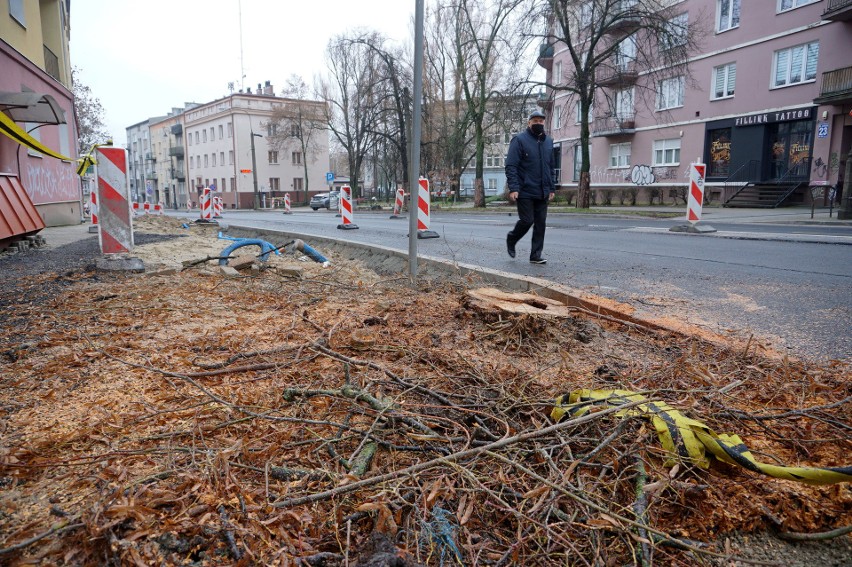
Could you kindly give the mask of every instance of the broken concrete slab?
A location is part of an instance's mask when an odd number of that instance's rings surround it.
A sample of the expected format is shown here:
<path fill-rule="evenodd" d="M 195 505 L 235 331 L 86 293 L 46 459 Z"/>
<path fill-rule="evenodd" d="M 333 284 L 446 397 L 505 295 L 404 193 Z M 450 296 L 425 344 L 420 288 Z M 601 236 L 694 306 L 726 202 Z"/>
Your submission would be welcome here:
<path fill-rule="evenodd" d="M 711 226 L 697 223 L 693 224 L 677 225 L 670 228 L 669 231 L 674 232 L 680 232 L 697 234 L 710 233 L 717 232 L 717 230 Z"/>

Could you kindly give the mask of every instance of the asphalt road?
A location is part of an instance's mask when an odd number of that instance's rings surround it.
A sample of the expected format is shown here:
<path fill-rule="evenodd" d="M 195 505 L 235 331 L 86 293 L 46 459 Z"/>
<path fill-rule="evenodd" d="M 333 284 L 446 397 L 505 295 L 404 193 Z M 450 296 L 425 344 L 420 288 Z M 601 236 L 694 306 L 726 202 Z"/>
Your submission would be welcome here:
<path fill-rule="evenodd" d="M 474 213 L 433 211 L 430 227 L 440 238 L 417 240 L 417 253 L 523 275 L 531 275 L 631 304 L 640 316 L 675 318 L 719 332 L 761 338 L 775 348 L 798 357 L 819 360 L 852 357 L 852 226 L 813 226 L 714 221 L 715 234 L 701 235 L 670 232 L 669 228 L 684 222 L 671 219 L 626 218 L 550 213 L 544 253 L 549 262 L 545 267 L 528 264 L 530 234 L 519 243 L 517 259 L 507 257 L 504 237 L 518 218 L 510 213 Z M 279 212 L 228 211 L 220 223 L 275 229 L 381 245 L 408 252 L 408 218 L 389 219 L 389 211 L 355 214 L 358 230 L 338 230 L 341 220 L 334 212 L 305 210 L 286 215 Z"/>

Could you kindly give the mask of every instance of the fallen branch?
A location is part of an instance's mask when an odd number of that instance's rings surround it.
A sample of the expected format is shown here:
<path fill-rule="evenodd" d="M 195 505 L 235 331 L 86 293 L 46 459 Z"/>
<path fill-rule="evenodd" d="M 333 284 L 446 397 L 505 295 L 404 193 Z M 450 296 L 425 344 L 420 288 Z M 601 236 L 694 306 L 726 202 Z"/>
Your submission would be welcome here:
<path fill-rule="evenodd" d="M 48 531 L 9 547 L 0 549 L 0 556 L 25 548 L 32 544 L 52 535 L 79 528 L 84 527 L 84 523 L 67 524 L 69 520 L 51 527 Z"/>

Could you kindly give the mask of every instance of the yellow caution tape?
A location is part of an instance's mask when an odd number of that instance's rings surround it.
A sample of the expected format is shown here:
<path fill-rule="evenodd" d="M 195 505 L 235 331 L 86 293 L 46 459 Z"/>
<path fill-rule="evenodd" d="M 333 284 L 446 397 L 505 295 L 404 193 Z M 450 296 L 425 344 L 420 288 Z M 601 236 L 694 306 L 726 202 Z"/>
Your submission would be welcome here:
<path fill-rule="evenodd" d="M 757 461 L 738 435 L 716 434 L 705 424 L 685 416 L 664 402 L 648 400 L 640 394 L 626 390 L 575 390 L 568 395 L 558 397 L 550 416 L 555 422 L 567 417 L 575 417 L 590 412 L 594 406 L 617 406 L 635 402 L 644 402 L 615 414 L 621 417 L 643 417 L 650 418 L 661 442 L 666 451 L 700 467 L 708 468 L 710 456 L 729 464 L 741 466 L 751 471 L 777 478 L 817 485 L 823 485 L 852 481 L 852 466 L 836 467 L 797 467 L 773 465 Z"/>
<path fill-rule="evenodd" d="M 76 172 L 79 176 L 83 176 L 89 167 L 89 166 L 98 164 L 93 155 L 96 148 L 104 146 L 112 146 L 113 144 L 111 139 L 103 143 L 96 143 L 91 146 L 85 156 L 77 160 L 79 164 Z"/>
<path fill-rule="evenodd" d="M 63 155 L 53 151 L 31 136 L 23 129 L 16 124 L 9 116 L 0 111 L 0 132 L 20 144 L 57 159 L 68 161 L 73 161 L 72 158 Z"/>

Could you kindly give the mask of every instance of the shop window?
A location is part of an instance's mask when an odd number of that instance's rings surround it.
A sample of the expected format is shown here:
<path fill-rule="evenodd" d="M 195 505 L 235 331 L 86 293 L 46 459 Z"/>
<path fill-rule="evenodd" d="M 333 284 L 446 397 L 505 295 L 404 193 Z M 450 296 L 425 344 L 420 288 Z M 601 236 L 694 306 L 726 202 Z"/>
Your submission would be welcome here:
<path fill-rule="evenodd" d="M 710 141 L 708 172 L 708 177 L 726 177 L 730 175 L 731 128 L 724 128 L 722 129 L 712 130 L 708 132 L 708 137 Z"/>

